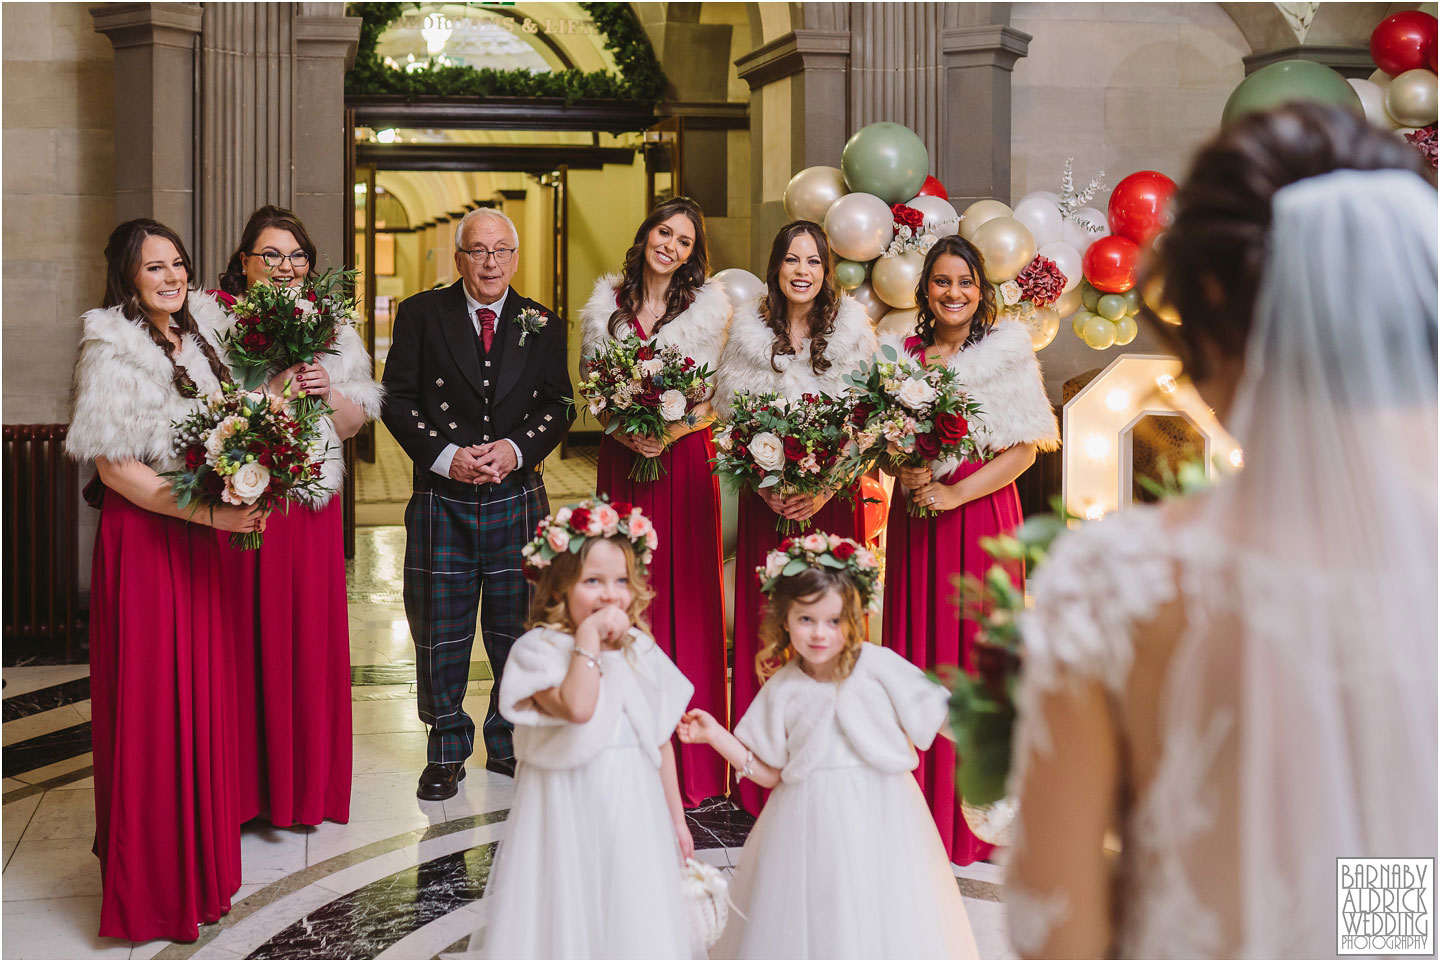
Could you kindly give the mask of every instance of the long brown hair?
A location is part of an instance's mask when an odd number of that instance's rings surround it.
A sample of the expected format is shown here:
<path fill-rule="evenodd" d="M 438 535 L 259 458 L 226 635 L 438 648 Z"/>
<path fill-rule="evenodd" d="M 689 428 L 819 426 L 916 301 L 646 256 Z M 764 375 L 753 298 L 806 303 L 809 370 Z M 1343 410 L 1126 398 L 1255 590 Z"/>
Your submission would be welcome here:
<path fill-rule="evenodd" d="M 1202 379 L 1209 375 L 1203 346 L 1208 346 L 1225 359 L 1244 355 L 1266 254 L 1274 193 L 1293 182 L 1340 169 L 1396 169 L 1413 171 L 1434 185 L 1434 177 L 1417 150 L 1348 109 L 1300 101 L 1269 111 L 1251 114 L 1232 122 L 1197 153 L 1189 174 L 1174 196 L 1174 221 L 1157 246 L 1157 257 L 1140 281 L 1142 292 L 1158 278 L 1165 302 L 1185 320 L 1179 327 L 1162 322 L 1154 312 L 1163 306 L 1147 302 L 1140 313 L 1151 329 L 1172 349 L 1191 378 Z"/>
<path fill-rule="evenodd" d="M 632 598 L 626 612 L 630 622 L 648 633 L 649 627 L 644 614 L 654 596 L 644 568 L 636 555 L 633 545 L 625 535 L 619 534 L 606 538 L 588 538 L 577 553 L 565 551 L 558 554 L 540 571 L 533 595 L 526 628 L 541 626 L 551 627 L 573 634 L 577 628 L 568 613 L 567 595 L 578 582 L 585 560 L 595 545 L 604 539 L 615 545 L 624 554 Z"/>
<path fill-rule="evenodd" d="M 249 219 L 243 231 L 239 245 L 219 278 L 220 289 L 231 295 L 239 296 L 245 292 L 248 284 L 243 265 L 244 257 L 249 254 L 263 231 L 271 227 L 290 232 L 307 256 L 311 272 L 316 268 L 317 248 L 298 216 L 289 210 L 275 205 L 265 205 L 255 211 Z"/>
<path fill-rule="evenodd" d="M 961 349 L 967 348 L 984 338 L 994 325 L 997 314 L 995 288 L 985 276 L 983 256 L 971 242 L 956 234 L 940 238 L 926 255 L 916 289 L 917 325 L 916 331 L 925 347 L 932 347 L 935 342 L 935 318 L 929 303 L 928 288 L 935 264 L 941 256 L 952 255 L 961 258 L 970 268 L 981 294 L 981 300 L 972 318 L 970 329 Z"/>
<path fill-rule="evenodd" d="M 833 364 L 825 354 L 829 337 L 834 331 L 839 302 L 835 279 L 832 251 L 822 227 L 814 222 L 801 220 L 785 225 L 777 234 L 772 245 L 766 273 L 767 292 L 760 311 L 762 319 L 775 335 L 771 351 L 771 369 L 779 372 L 775 360 L 779 355 L 795 353 L 790 337 L 788 302 L 780 287 L 779 272 L 792 243 L 798 236 L 808 235 L 813 238 L 824 268 L 824 276 L 809 310 L 811 365 L 815 375 L 824 374 Z"/>
<path fill-rule="evenodd" d="M 181 396 L 196 397 L 200 392 L 185 367 L 175 360 L 175 345 L 150 320 L 142 306 L 134 278 L 141 266 L 143 244 L 147 237 L 156 236 L 169 240 L 174 246 L 185 268 L 187 293 L 193 274 L 193 263 L 179 235 L 171 229 L 151 219 L 141 218 L 122 223 L 113 230 L 105 246 L 106 268 L 106 285 L 102 303 L 103 308 L 119 307 L 124 317 L 138 324 L 171 362 L 173 370 L 172 382 Z M 209 342 L 199 331 L 197 323 L 189 310 L 188 297 L 170 318 L 181 334 L 193 334 L 217 380 L 225 384 L 232 376 Z"/>
<path fill-rule="evenodd" d="M 829 590 L 839 591 L 842 601 L 842 615 L 841 628 L 844 639 L 843 647 L 836 656 L 835 680 L 842 680 L 850 674 L 859 656 L 865 637 L 860 591 L 848 575 L 833 568 L 808 567 L 797 574 L 779 578 L 769 598 L 759 631 L 762 645 L 755 658 L 755 670 L 762 683 L 782 667 L 798 656 L 791 645 L 787 625 L 790 608 L 796 602 L 813 602 Z"/>
<path fill-rule="evenodd" d="M 621 338 L 629 321 L 638 316 L 643 303 L 644 285 L 645 250 L 649 234 L 655 227 L 678 214 L 687 216 L 695 230 L 695 240 L 689 257 L 677 268 L 670 281 L 665 312 L 655 325 L 651 336 L 691 305 L 709 273 L 708 245 L 702 209 L 689 197 L 677 196 L 656 205 L 638 227 L 632 244 L 625 254 L 617 308 L 610 317 L 608 327 L 612 337 Z"/>

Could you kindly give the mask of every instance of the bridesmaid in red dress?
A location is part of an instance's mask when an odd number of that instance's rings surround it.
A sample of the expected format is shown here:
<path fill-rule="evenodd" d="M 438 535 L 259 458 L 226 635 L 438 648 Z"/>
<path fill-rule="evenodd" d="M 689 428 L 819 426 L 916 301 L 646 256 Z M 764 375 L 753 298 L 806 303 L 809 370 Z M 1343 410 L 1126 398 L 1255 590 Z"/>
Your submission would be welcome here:
<path fill-rule="evenodd" d="M 803 394 L 834 395 L 845 391 L 843 377 L 875 354 L 877 337 L 863 307 L 851 297 L 837 294 L 829 245 L 821 226 L 801 220 L 783 227 L 773 242 L 766 274 L 767 295 L 756 303 L 737 305 L 717 380 L 715 407 L 721 419 L 730 417 L 736 392 L 775 392 L 796 400 Z M 777 516 L 811 520 L 814 529 L 864 542 L 863 505 L 857 490 L 852 498 L 798 495 L 783 497 L 768 489 L 742 494 L 739 499 L 736 554 L 733 682 L 730 715 L 732 723 L 744 714 L 760 687 L 755 665 L 764 600 L 754 571 L 783 538 L 776 528 Z M 766 793 L 749 781 L 738 782 L 733 797 L 745 810 L 758 815 Z"/>
<path fill-rule="evenodd" d="M 209 297 L 187 292 L 193 266 L 179 237 L 167 227 L 145 219 L 123 223 L 109 237 L 104 307 L 87 312 L 75 378 L 74 413 L 65 445 L 70 458 L 95 462 L 99 481 L 87 487 L 87 500 L 102 509 L 93 554 L 89 627 L 97 853 L 102 873 L 101 936 L 139 941 L 198 939 L 198 924 L 214 922 L 227 912 L 241 880 L 236 791 L 235 713 L 231 653 L 224 641 L 220 600 L 224 594 L 215 534 L 264 529 L 265 521 L 250 508 L 180 509 L 162 472 L 184 467 L 172 453 L 172 423 L 202 409 L 204 396 L 219 389 L 229 372 L 219 358 L 213 332 L 195 312 Z"/>
<path fill-rule="evenodd" d="M 696 688 L 691 707 L 724 712 L 726 679 L 723 568 L 718 482 L 712 473 L 711 407 L 707 400 L 693 411 L 700 417 L 695 428 L 676 426 L 665 439 L 616 431 L 601 438 L 596 492 L 641 507 L 655 525 L 661 541 L 649 570 L 654 597 L 647 611 L 653 637 Z M 717 369 L 731 315 L 731 305 L 721 283 L 706 279 L 709 264 L 703 213 L 689 198 L 677 197 L 657 205 L 638 228 L 620 274 L 601 277 L 582 312 L 582 357 L 593 356 L 610 341 L 634 333 L 657 344 L 674 346 L 701 366 Z M 702 746 L 678 744 L 675 751 L 682 801 L 689 808 L 726 792 L 726 763 Z M 636 457 L 660 455 L 663 472 L 656 482 L 637 482 L 628 477 Z"/>
<path fill-rule="evenodd" d="M 296 365 L 272 377 L 268 389 L 278 394 L 289 380 L 294 391 L 321 397 L 335 412 L 323 421 L 328 451 L 322 475 L 324 494 L 271 516 L 262 548 L 245 552 L 222 545 L 227 620 L 234 628 L 240 771 L 240 817 L 243 822 L 264 814 L 277 827 L 348 821 L 352 770 L 352 700 L 341 499 L 335 497 L 343 483 L 343 440 L 354 435 L 368 418 L 378 416 L 382 391 L 372 378 L 370 358 L 356 329 L 346 324 L 335 345 L 339 353 L 319 356 L 317 363 Z M 289 210 L 267 205 L 250 216 L 238 249 L 221 278 L 222 300 L 230 300 L 256 284 L 295 286 L 302 282 L 316 262 L 316 248 L 300 220 Z"/>
<path fill-rule="evenodd" d="M 901 343 L 887 335 L 884 342 L 928 364 L 948 364 L 981 405 L 983 421 L 971 425 L 983 450 L 994 456 L 987 462 L 938 462 L 926 468 L 901 468 L 887 530 L 883 642 L 923 669 L 959 664 L 970 672 L 976 623 L 963 617 L 955 601 L 954 577 L 965 573 L 981 576 L 993 562 L 979 547 L 979 539 L 1013 531 L 1023 521 L 1015 480 L 1033 464 L 1037 449 L 1050 450 L 1059 446 L 1059 433 L 1027 328 L 1015 321 L 996 322 L 995 296 L 977 249 L 956 234 L 942 238 L 928 253 L 917 288 L 918 332 Z M 989 857 L 993 847 L 974 838 L 961 813 L 954 780 L 955 752 L 946 742 L 923 752 L 916 772 L 953 863 L 963 865 Z M 913 518 L 901 505 L 904 497 L 941 513 L 933 518 Z M 1017 585 L 1023 584 L 1023 571 L 1014 572 Z"/>

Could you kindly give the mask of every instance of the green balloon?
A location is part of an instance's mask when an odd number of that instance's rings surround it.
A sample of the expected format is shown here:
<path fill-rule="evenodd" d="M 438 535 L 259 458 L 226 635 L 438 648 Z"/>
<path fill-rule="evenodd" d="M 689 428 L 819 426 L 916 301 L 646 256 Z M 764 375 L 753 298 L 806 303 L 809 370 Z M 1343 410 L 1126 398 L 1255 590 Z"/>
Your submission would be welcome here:
<path fill-rule="evenodd" d="M 1231 94 L 1224 107 L 1221 120 L 1222 127 L 1251 112 L 1261 111 L 1299 100 L 1333 104 L 1349 108 L 1363 116 L 1364 109 L 1358 94 L 1337 71 L 1313 61 L 1296 59 L 1274 63 L 1260 69 L 1242 81 Z"/>
<path fill-rule="evenodd" d="M 1116 342 L 1117 329 L 1115 324 L 1106 318 L 1093 314 L 1082 330 L 1081 337 L 1090 348 L 1097 350 L 1106 350 Z"/>
<path fill-rule="evenodd" d="M 1132 316 L 1137 315 L 1143 303 L 1143 299 L 1138 287 L 1134 287 L 1120 295 L 1125 298 L 1126 304 L 1126 314 Z"/>
<path fill-rule="evenodd" d="M 1119 294 L 1110 293 L 1099 297 L 1095 311 L 1102 316 L 1112 321 L 1116 321 L 1126 315 L 1127 304 L 1125 298 Z"/>
<path fill-rule="evenodd" d="M 1116 335 L 1114 345 L 1125 346 L 1132 342 L 1138 334 L 1138 326 L 1135 318 L 1127 315 L 1115 321 Z"/>
<path fill-rule="evenodd" d="M 1099 291 L 1087 284 L 1082 290 L 1082 304 L 1086 310 L 1093 312 L 1097 310 L 1097 305 L 1101 295 Z"/>
<path fill-rule="evenodd" d="M 1076 336 L 1083 336 L 1083 329 L 1086 322 L 1091 318 L 1098 316 L 1087 310 L 1082 310 L 1076 312 L 1072 319 L 1072 329 Z"/>
<path fill-rule="evenodd" d="M 835 267 L 835 276 L 837 285 L 844 290 L 852 290 L 860 286 L 866 280 L 867 268 L 866 264 L 849 260 L 839 260 Z"/>
<path fill-rule="evenodd" d="M 901 203 L 916 196 L 923 185 L 929 169 L 928 152 L 920 138 L 905 126 L 888 122 L 880 122 L 868 125 L 857 132 L 847 142 L 841 154 L 841 167 L 846 183 L 852 191 L 873 194 L 889 204 Z"/>

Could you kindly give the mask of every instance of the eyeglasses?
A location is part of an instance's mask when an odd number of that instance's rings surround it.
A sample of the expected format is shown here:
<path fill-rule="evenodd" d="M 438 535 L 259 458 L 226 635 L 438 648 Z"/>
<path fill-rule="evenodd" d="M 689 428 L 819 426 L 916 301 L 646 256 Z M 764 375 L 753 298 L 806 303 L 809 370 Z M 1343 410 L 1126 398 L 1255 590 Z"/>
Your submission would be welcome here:
<path fill-rule="evenodd" d="M 292 267 L 298 269 L 305 268 L 309 262 L 309 255 L 303 251 L 297 251 L 288 255 L 275 251 L 266 251 L 262 252 L 250 252 L 250 256 L 260 257 L 267 268 L 274 269 L 280 266 L 284 261 L 288 259 Z"/>
<path fill-rule="evenodd" d="M 483 264 L 492 256 L 498 266 L 508 265 L 516 251 L 512 248 L 499 248 L 492 251 L 480 248 L 461 249 L 462 253 L 466 254 L 474 263 Z"/>

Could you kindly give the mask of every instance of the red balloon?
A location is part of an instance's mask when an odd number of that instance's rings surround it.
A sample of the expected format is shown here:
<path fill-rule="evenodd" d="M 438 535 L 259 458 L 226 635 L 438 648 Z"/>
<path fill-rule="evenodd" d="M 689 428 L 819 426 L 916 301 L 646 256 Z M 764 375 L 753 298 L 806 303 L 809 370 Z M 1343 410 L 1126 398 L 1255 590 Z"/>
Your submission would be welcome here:
<path fill-rule="evenodd" d="M 1139 246 L 1128 238 L 1113 234 L 1096 240 L 1086 250 L 1081 261 L 1085 278 L 1098 290 L 1108 293 L 1122 293 L 1134 287 L 1140 252 Z"/>
<path fill-rule="evenodd" d="M 1379 69 L 1392 77 L 1409 70 L 1435 64 L 1435 48 L 1437 37 L 1437 21 L 1435 16 L 1419 11 L 1411 10 L 1397 13 L 1383 20 L 1372 33 L 1370 40 L 1370 50 L 1373 60 Z"/>
<path fill-rule="evenodd" d="M 1140 171 L 1123 178 L 1113 190 L 1108 207 L 1109 221 L 1112 233 L 1126 238 L 1143 247 L 1157 234 L 1169 226 L 1172 216 L 1169 205 L 1176 188 L 1175 182 L 1165 175 L 1155 171 Z"/>
<path fill-rule="evenodd" d="M 863 507 L 863 517 L 865 532 L 865 540 L 869 543 L 873 543 L 885 528 L 889 505 L 889 498 L 882 484 L 876 479 L 867 475 L 860 478 L 861 498 L 866 499 L 875 499 L 875 503 L 865 503 Z"/>
<path fill-rule="evenodd" d="M 922 186 L 918 192 L 918 196 L 933 196 L 948 200 L 948 192 L 942 183 L 936 178 L 932 176 L 927 176 Z"/>

